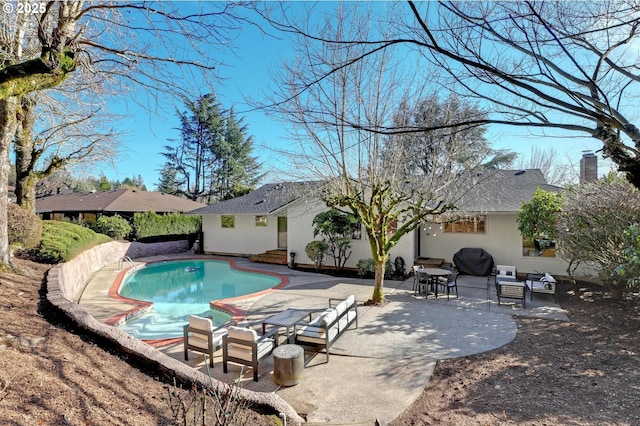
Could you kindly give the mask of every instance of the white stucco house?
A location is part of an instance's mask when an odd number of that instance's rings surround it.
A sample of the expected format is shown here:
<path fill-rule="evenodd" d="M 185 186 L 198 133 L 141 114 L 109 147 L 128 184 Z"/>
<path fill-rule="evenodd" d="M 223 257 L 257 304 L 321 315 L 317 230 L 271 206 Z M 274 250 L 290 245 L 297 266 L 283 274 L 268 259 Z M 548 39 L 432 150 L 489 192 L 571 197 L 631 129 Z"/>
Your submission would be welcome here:
<path fill-rule="evenodd" d="M 398 255 L 403 258 L 408 268 L 419 258 L 433 258 L 451 262 L 455 253 L 462 248 L 481 248 L 492 255 L 495 263 L 513 265 L 523 272 L 549 272 L 553 274 L 564 274 L 566 270 L 565 262 L 556 257 L 554 249 L 540 250 L 531 242 L 524 241 L 518 230 L 516 221 L 517 213 L 522 203 L 530 199 L 537 188 L 559 192 L 562 188 L 547 184 L 541 170 L 527 170 L 506 170 L 487 172 L 490 176 L 479 183 L 460 205 L 466 213 L 465 219 L 457 222 L 427 224 L 404 236 L 390 253 L 392 262 Z M 287 255 L 284 259 L 290 259 L 291 253 L 295 253 L 295 263 L 299 265 L 314 265 L 305 253 L 305 246 L 314 239 L 312 223 L 314 216 L 328 208 L 314 195 L 320 182 L 285 182 L 274 184 L 267 184 L 246 195 L 199 209 L 189 213 L 202 215 L 203 236 L 202 247 L 204 253 L 249 256 L 276 249 L 286 251 Z M 353 268 L 360 259 L 371 258 L 370 246 L 365 233 L 361 232 L 352 240 L 352 253 L 346 265 Z M 332 265 L 332 259 L 327 259 L 326 265 Z"/>

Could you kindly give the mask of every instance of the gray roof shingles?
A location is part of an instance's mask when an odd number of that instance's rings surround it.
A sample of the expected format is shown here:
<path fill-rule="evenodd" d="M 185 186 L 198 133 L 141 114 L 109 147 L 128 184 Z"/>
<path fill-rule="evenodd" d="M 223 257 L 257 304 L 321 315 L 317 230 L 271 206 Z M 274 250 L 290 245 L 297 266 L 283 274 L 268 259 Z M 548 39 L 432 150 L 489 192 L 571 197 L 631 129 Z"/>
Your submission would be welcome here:
<path fill-rule="evenodd" d="M 478 182 L 461 200 L 459 204 L 461 210 L 472 212 L 517 212 L 523 202 L 531 200 L 533 194 L 538 187 L 545 190 L 557 192 L 564 189 L 547 183 L 540 169 L 528 169 L 526 170 L 502 170 L 485 172 L 477 177 Z M 312 196 L 321 184 L 318 182 L 285 182 L 266 184 L 252 192 L 243 196 L 213 204 L 189 213 L 207 215 L 214 214 L 243 214 L 266 215 L 271 214 L 284 207 L 303 196 Z"/>
<path fill-rule="evenodd" d="M 478 177 L 478 184 L 462 199 L 460 206 L 463 210 L 478 212 L 518 212 L 523 202 L 530 201 L 537 188 L 549 191 L 556 192 L 564 190 L 560 187 L 547 184 L 545 177 L 539 169 L 527 169 L 525 170 L 502 170 L 487 172 Z"/>
<path fill-rule="evenodd" d="M 284 207 L 301 197 L 313 193 L 318 187 L 320 182 L 283 182 L 266 184 L 255 190 L 243 196 L 232 199 L 219 202 L 191 212 L 189 214 L 199 214 L 203 215 L 218 214 L 243 214 L 266 215 L 271 214 Z"/>
<path fill-rule="evenodd" d="M 159 192 L 138 191 L 126 189 L 119 190 L 73 193 L 49 196 L 36 199 L 36 213 L 53 212 L 142 212 L 150 211 L 167 213 L 168 212 L 187 212 L 201 208 L 204 204 L 183 198 Z"/>

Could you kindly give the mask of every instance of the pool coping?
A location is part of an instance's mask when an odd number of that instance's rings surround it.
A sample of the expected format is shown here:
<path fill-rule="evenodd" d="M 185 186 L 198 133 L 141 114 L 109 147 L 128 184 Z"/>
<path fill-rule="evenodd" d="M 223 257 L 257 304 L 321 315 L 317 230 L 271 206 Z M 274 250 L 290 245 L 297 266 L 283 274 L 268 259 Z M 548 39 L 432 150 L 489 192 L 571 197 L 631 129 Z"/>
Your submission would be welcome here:
<path fill-rule="evenodd" d="M 246 317 L 246 311 L 232 304 L 241 301 L 263 296 L 289 285 L 289 278 L 284 275 L 274 272 L 255 269 L 239 266 L 235 259 L 230 259 L 225 257 L 208 255 L 190 255 L 182 257 L 177 257 L 170 259 L 153 259 L 138 263 L 145 266 L 149 264 L 191 260 L 215 260 L 229 263 L 231 268 L 239 271 L 262 275 L 273 276 L 281 280 L 277 286 L 245 295 L 209 301 L 210 308 L 225 312 L 231 315 L 231 322 L 241 323 Z M 119 291 L 127 276 L 135 271 L 133 266 L 129 266 L 118 273 L 108 291 L 108 296 L 115 301 L 134 306 L 130 309 L 116 314 L 103 322 L 108 325 L 117 327 L 126 321 L 153 308 L 153 303 L 137 299 L 120 296 Z M 155 348 L 183 342 L 183 336 L 163 339 L 139 339 Z"/>

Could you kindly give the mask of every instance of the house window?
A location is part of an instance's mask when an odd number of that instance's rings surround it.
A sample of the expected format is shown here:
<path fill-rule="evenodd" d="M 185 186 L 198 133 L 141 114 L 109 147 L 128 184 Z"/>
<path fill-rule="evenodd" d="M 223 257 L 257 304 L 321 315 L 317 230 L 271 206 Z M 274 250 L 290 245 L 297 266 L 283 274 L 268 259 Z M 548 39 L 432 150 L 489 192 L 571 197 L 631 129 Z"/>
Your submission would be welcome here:
<path fill-rule="evenodd" d="M 483 215 L 481 215 L 463 218 L 454 222 L 448 222 L 444 224 L 444 232 L 447 233 L 485 234 L 485 227 L 486 217 Z"/>
<path fill-rule="evenodd" d="M 91 224 L 95 223 L 97 220 L 97 214 L 93 213 L 85 213 L 82 216 L 82 220 L 83 218 L 84 222 Z"/>
<path fill-rule="evenodd" d="M 556 258 L 556 244 L 555 240 L 548 239 L 543 236 L 539 236 L 533 239 L 524 237 L 523 236 L 522 243 L 523 256 L 530 257 L 535 257 Z"/>
<path fill-rule="evenodd" d="M 255 226 L 258 227 L 266 227 L 267 225 L 267 216 L 261 215 L 259 216 L 255 216 Z"/>
<path fill-rule="evenodd" d="M 234 228 L 235 226 L 235 217 L 233 216 L 228 216 L 224 215 L 222 216 L 221 217 L 221 227 L 224 228 Z"/>

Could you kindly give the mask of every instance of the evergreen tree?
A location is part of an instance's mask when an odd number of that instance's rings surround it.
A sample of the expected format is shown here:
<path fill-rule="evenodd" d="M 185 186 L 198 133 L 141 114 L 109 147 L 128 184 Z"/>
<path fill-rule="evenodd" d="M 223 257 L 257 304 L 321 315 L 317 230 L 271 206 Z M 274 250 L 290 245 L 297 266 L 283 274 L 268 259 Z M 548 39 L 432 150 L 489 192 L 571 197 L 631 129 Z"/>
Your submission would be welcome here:
<path fill-rule="evenodd" d="M 173 195 L 178 195 L 181 193 L 180 189 L 180 185 L 177 179 L 177 172 L 175 168 L 168 163 L 165 164 L 160 171 L 160 179 L 157 185 L 157 190 L 161 192 Z"/>
<path fill-rule="evenodd" d="M 394 117 L 394 125 L 399 129 L 398 134 L 392 135 L 385 141 L 384 148 L 385 156 L 390 156 L 399 148 L 411 153 L 411 159 L 407 165 L 407 174 L 412 175 L 419 174 L 428 175 L 436 165 L 444 161 L 454 168 L 459 168 L 461 172 L 470 158 L 483 159 L 483 167 L 487 169 L 496 169 L 509 164 L 515 159 L 516 154 L 505 150 L 493 150 L 485 137 L 486 127 L 481 125 L 459 124 L 481 122 L 486 119 L 486 112 L 471 103 L 456 96 L 450 96 L 441 101 L 437 94 L 420 100 L 414 106 L 405 101 L 401 102 Z"/>
<path fill-rule="evenodd" d="M 117 185 L 118 188 L 130 189 L 140 191 L 147 191 L 142 178 L 141 175 L 129 177 L 127 177 L 123 180 L 121 184 Z"/>
<path fill-rule="evenodd" d="M 106 176 L 102 175 L 99 181 L 98 188 L 97 186 L 98 190 L 103 191 L 108 191 L 112 189 L 112 185 L 111 184 L 106 177 Z"/>
<path fill-rule="evenodd" d="M 207 94 L 193 101 L 185 100 L 186 111 L 178 112 L 181 128 L 181 138 L 176 147 L 166 146 L 163 154 L 167 160 L 164 167 L 174 167 L 179 177 L 176 181 L 180 183 L 178 192 L 195 201 L 210 198 L 211 194 L 211 180 L 209 171 L 215 163 L 214 151 L 222 136 L 224 121 L 220 107 L 215 94 Z"/>
<path fill-rule="evenodd" d="M 243 118 L 237 119 L 234 110 L 230 110 L 225 122 L 223 138 L 216 153 L 217 160 L 217 166 L 212 172 L 212 181 L 215 182 L 213 190 L 214 200 L 224 200 L 240 196 L 252 190 L 261 177 L 257 172 L 261 165 L 251 154 L 253 150 L 253 140 L 251 136 L 247 136 L 247 126 L 243 124 Z"/>
<path fill-rule="evenodd" d="M 214 94 L 202 96 L 193 102 L 186 102 L 187 111 L 179 114 L 182 136 L 175 146 L 167 145 L 163 153 L 166 159 L 162 169 L 158 189 L 171 194 L 184 195 L 193 200 L 211 203 L 219 200 L 233 198 L 248 192 L 254 188 L 260 177 L 257 172 L 260 166 L 256 158 L 252 156 L 253 144 L 252 138 L 246 135 L 247 129 L 242 120 L 237 118 L 233 110 L 224 113 Z"/>

